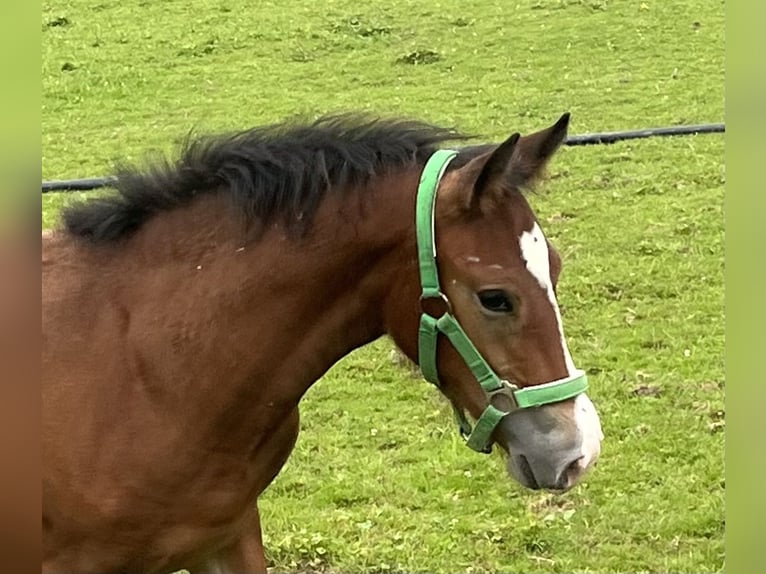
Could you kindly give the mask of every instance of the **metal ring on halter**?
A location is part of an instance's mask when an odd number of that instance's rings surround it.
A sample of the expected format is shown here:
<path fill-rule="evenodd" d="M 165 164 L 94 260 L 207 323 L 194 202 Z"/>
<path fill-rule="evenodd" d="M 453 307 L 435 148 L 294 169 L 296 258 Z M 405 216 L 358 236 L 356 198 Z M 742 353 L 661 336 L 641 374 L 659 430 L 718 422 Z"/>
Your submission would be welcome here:
<path fill-rule="evenodd" d="M 451 304 L 445 294 L 440 292 L 438 295 L 421 296 L 420 301 L 420 308 L 423 314 L 427 315 L 435 319 L 438 319 L 452 312 Z"/>
<path fill-rule="evenodd" d="M 515 392 L 519 390 L 518 386 L 504 379 L 503 379 L 499 388 L 489 391 L 485 391 L 491 404 L 491 402 L 493 397 L 497 395 L 501 395 L 507 398 L 511 403 L 511 408 L 508 413 L 512 412 L 520 408 Z"/>

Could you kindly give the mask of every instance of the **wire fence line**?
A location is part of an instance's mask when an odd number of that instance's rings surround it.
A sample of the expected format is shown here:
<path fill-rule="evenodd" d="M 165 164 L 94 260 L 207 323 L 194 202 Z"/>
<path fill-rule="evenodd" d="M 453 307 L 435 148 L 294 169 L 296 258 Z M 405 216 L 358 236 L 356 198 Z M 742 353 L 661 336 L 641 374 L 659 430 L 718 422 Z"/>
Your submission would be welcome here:
<path fill-rule="evenodd" d="M 654 137 L 721 133 L 725 133 L 725 123 L 714 123 L 712 124 L 705 124 L 650 128 L 638 130 L 614 132 L 597 133 L 569 136 L 564 143 L 568 146 L 579 146 L 588 145 L 611 144 L 621 141 Z M 96 177 L 67 180 L 57 180 L 42 182 L 42 193 L 65 191 L 85 191 L 109 187 L 115 184 L 117 180 L 115 177 Z"/>

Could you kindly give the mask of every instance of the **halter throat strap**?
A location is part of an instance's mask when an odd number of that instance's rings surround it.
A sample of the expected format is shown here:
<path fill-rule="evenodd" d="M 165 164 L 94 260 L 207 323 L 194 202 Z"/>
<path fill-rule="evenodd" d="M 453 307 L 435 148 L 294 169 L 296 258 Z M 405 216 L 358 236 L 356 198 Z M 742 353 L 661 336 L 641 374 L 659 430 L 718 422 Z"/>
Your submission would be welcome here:
<path fill-rule="evenodd" d="M 440 287 L 436 253 L 435 232 L 435 206 L 438 187 L 448 165 L 457 154 L 455 150 L 438 150 L 429 159 L 421 175 L 416 204 L 416 230 L 421 289 L 421 312 L 418 349 L 419 365 L 425 379 L 441 388 L 437 366 L 437 347 L 439 334 L 445 335 L 460 355 L 487 396 L 488 404 L 473 428 L 461 408 L 453 406 L 460 432 L 470 448 L 479 452 L 491 453 L 492 434 L 505 416 L 521 408 L 529 408 L 562 401 L 572 398 L 587 390 L 587 377 L 583 371 L 577 371 L 573 376 L 530 387 L 520 388 L 498 376 L 474 345 L 453 314 L 449 300 Z M 500 393 L 510 400 L 511 408 L 507 412 L 492 406 L 492 398 Z"/>

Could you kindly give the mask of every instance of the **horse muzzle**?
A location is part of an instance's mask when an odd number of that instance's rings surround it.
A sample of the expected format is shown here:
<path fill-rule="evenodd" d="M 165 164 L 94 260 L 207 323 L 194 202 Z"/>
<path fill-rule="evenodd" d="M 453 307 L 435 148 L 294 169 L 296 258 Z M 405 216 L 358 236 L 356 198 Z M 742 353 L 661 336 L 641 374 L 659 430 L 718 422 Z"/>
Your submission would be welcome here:
<path fill-rule="evenodd" d="M 603 438 L 599 417 L 587 395 L 583 394 L 576 398 L 557 404 L 522 410 L 509 414 L 501 424 L 500 430 L 505 440 L 508 453 L 507 467 L 510 475 L 525 487 L 532 489 L 544 489 L 561 492 L 568 490 L 580 482 L 599 457 Z"/>

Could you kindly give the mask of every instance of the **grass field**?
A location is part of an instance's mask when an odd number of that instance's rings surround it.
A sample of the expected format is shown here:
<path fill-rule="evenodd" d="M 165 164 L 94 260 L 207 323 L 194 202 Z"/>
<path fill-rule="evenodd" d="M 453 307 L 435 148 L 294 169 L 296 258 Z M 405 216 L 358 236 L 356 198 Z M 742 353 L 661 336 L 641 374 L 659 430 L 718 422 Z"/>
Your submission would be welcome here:
<path fill-rule="evenodd" d="M 723 137 L 711 135 L 562 149 L 551 167 L 551 178 L 532 200 L 547 233 L 561 250 L 565 262 L 559 292 L 570 347 L 577 363 L 587 369 L 606 435 L 600 464 L 584 483 L 563 496 L 525 491 L 506 477 L 501 457 L 473 454 L 457 438 L 448 406 L 430 386 L 390 360 L 391 344 L 383 339 L 347 357 L 310 390 L 302 404 L 302 433 L 294 455 L 261 502 L 268 556 L 275 571 L 396 572 L 720 572 L 724 562 L 723 193 Z M 723 2 L 702 0 L 672 2 L 585 0 L 391 2 L 374 6 L 346 0 L 318 4 L 304 0 L 276 2 L 103 0 L 99 2 L 42 2 L 43 178 L 50 179 L 107 175 L 114 160 L 140 160 L 148 151 L 170 151 L 191 128 L 201 132 L 239 129 L 292 116 L 353 109 L 410 116 L 453 125 L 491 141 L 550 125 L 564 110 L 573 112 L 572 133 L 723 121 Z M 42 198 L 43 226 L 54 227 L 60 207 L 83 194 L 56 194 Z"/>

